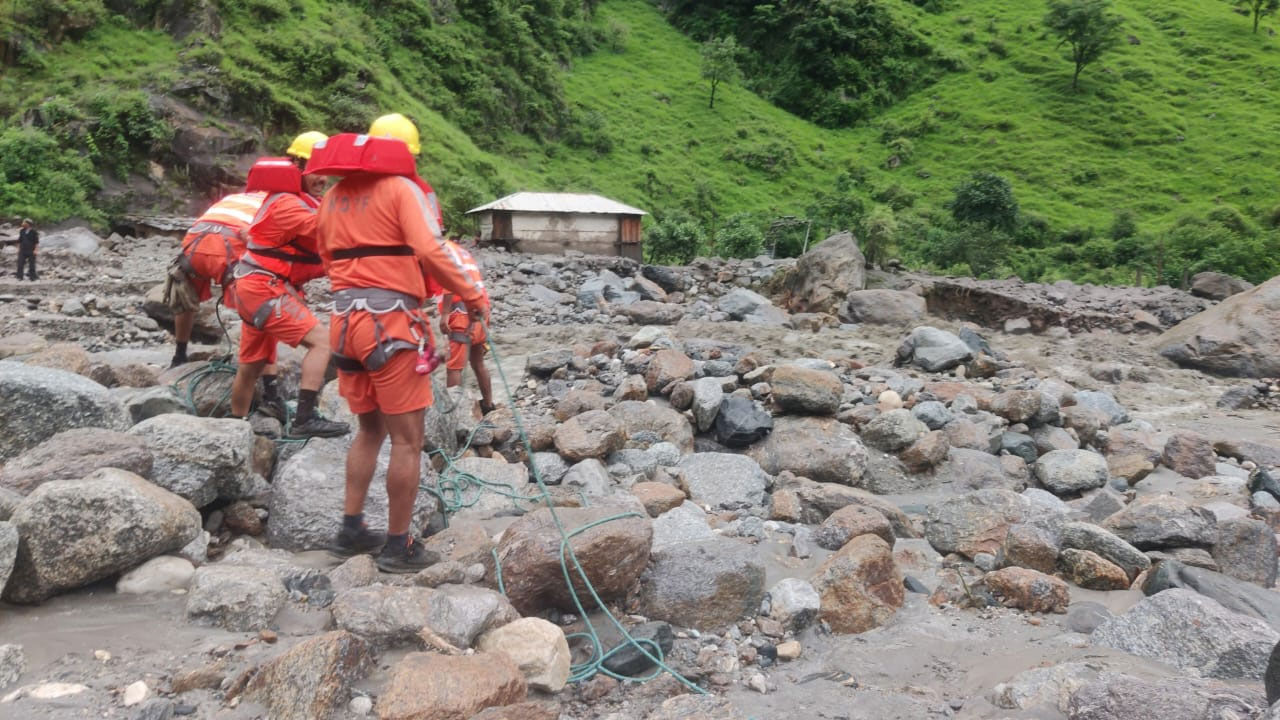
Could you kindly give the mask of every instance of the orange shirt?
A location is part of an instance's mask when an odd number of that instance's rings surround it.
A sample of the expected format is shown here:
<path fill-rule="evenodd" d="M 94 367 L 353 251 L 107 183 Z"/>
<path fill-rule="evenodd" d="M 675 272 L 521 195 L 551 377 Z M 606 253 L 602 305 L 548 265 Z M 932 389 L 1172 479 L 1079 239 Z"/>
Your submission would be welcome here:
<path fill-rule="evenodd" d="M 325 274 L 317 253 L 317 212 L 300 196 L 281 192 L 268 198 L 249 229 L 249 242 L 244 258 L 286 279 L 296 287 Z M 292 261 L 288 257 L 299 258 Z"/>
<path fill-rule="evenodd" d="M 346 177 L 325 194 L 319 213 L 319 251 L 334 290 L 353 288 L 379 288 L 407 294 L 423 301 L 435 293 L 428 290 L 431 281 L 458 295 L 471 306 L 485 303 L 483 291 L 461 265 L 457 257 L 446 249 L 436 214 L 425 193 L 412 178 L 387 175 L 360 174 Z M 333 258 L 334 251 L 363 247 L 397 247 L 406 245 L 412 249 L 412 256 L 374 256 L 340 259 Z"/>
<path fill-rule="evenodd" d="M 454 242 L 446 240 L 444 244 L 446 249 L 454 258 L 456 262 L 472 279 L 483 295 L 485 306 L 489 305 L 489 297 L 485 288 L 482 275 L 478 263 L 468 250 Z M 438 302 L 438 310 L 442 317 L 448 316 L 453 312 L 465 312 L 465 310 L 455 310 L 453 306 L 457 297 L 450 292 L 441 292 Z"/>

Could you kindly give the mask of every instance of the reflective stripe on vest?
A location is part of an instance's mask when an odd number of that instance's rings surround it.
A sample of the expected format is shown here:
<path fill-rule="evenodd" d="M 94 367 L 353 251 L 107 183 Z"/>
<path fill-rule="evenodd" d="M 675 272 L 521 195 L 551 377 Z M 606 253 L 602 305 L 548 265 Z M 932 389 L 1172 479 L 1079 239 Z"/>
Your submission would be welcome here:
<path fill-rule="evenodd" d="M 267 197 L 267 192 L 255 192 L 253 193 L 239 193 L 230 195 L 217 202 L 202 215 L 198 222 L 214 222 L 237 229 L 244 228 L 251 224 Z"/>

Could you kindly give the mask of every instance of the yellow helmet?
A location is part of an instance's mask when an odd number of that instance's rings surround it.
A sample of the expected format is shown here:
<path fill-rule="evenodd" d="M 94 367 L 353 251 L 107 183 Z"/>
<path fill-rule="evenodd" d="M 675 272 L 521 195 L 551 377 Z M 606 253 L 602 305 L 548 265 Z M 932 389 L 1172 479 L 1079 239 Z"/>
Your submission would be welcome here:
<path fill-rule="evenodd" d="M 419 132 L 413 122 L 399 112 L 382 116 L 373 121 L 367 135 L 378 137 L 391 137 L 405 142 L 412 154 L 416 155 L 420 153 L 420 139 Z"/>
<path fill-rule="evenodd" d="M 310 159 L 313 147 L 319 142 L 326 140 L 327 136 L 323 133 L 316 131 L 308 131 L 297 136 L 292 142 L 286 152 L 288 155 L 306 160 Z"/>

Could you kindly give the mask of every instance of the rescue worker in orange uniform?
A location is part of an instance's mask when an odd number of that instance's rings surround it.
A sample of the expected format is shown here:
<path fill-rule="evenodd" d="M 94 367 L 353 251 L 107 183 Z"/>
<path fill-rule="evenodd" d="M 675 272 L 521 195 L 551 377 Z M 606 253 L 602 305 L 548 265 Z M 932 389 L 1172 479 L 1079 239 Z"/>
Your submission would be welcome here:
<path fill-rule="evenodd" d="M 448 358 L 446 364 L 446 386 L 452 388 L 460 385 L 464 368 L 469 363 L 474 373 L 481 396 L 480 408 L 482 413 L 487 414 L 495 409 L 492 396 L 491 379 L 484 360 L 487 349 L 487 337 L 484 325 L 473 320 L 462 299 L 448 291 L 439 296 L 438 306 L 441 333 L 447 337 L 449 345 Z M 465 270 L 484 295 L 486 306 L 490 303 L 478 263 L 468 250 L 452 240 L 445 240 L 445 247 L 454 257 L 454 262 Z"/>
<path fill-rule="evenodd" d="M 249 228 L 247 248 L 234 269 L 232 295 L 238 313 L 243 321 L 236 378 L 232 385 L 231 410 L 235 417 L 245 417 L 250 409 L 254 384 L 265 366 L 276 363 L 277 342 L 308 348 L 302 362 L 296 413 L 285 435 L 292 438 L 335 437 L 349 433 L 349 425 L 324 419 L 315 409 L 330 356 L 328 333 L 307 307 L 299 287 L 325 273 L 316 250 L 316 209 L 302 191 L 301 172 L 289 158 L 261 158 L 252 171 L 271 177 L 270 192 Z"/>
<path fill-rule="evenodd" d="M 320 253 L 331 282 L 334 301 L 330 330 L 340 391 L 360 423 L 347 458 L 343 525 L 331 550 L 342 555 L 377 551 L 376 564 L 387 573 L 416 573 L 439 559 L 411 537 L 411 516 L 418 492 L 424 436 L 424 411 L 433 402 L 428 353 L 432 352 L 430 321 L 422 308 L 433 280 L 460 299 L 474 318 L 488 317 L 487 297 L 443 244 L 439 218 L 414 169 L 413 157 L 405 149 L 418 147 L 418 129 L 401 115 L 396 122 L 375 121 L 380 137 L 341 135 L 330 138 L 330 144 L 384 159 L 399 151 L 403 159 L 394 172 L 366 166 L 349 173 L 327 192 L 319 212 Z M 388 436 L 392 443 L 386 479 L 389 508 L 386 532 L 370 530 L 364 522 L 363 509 L 380 450 Z M 327 172 L 314 155 L 308 171 Z"/>

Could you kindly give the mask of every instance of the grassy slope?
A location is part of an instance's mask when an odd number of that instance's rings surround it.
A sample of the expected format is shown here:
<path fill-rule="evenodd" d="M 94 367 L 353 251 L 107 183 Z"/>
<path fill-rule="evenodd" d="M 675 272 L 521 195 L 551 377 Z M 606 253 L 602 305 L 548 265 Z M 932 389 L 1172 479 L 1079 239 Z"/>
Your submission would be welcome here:
<path fill-rule="evenodd" d="M 631 28 L 626 51 L 617 55 L 606 50 L 579 61 L 568 75 L 567 90 L 573 101 L 607 110 L 610 130 L 620 142 L 603 161 L 584 151 L 562 152 L 552 159 L 529 154 L 522 162 L 556 185 L 599 190 L 635 202 L 644 202 L 643 175 L 650 166 L 678 194 L 704 178 L 720 190 L 726 209 L 801 213 L 814 190 L 829 189 L 833 175 L 851 163 L 868 168 L 875 189 L 898 183 L 919 194 L 918 208 L 939 208 L 960 179 L 973 170 L 992 170 L 1010 177 L 1024 209 L 1042 216 L 1053 228 L 1107 227 L 1115 209 L 1135 209 L 1143 229 L 1157 229 L 1186 214 L 1201 214 L 1218 202 L 1269 209 L 1280 174 L 1280 149 L 1272 142 L 1280 100 L 1276 77 L 1277 41 L 1265 32 L 1252 36 L 1248 20 L 1216 0 L 1171 0 L 1156 7 L 1139 0 L 1119 0 L 1117 10 L 1125 19 L 1123 33 L 1140 39 L 1139 46 L 1125 42 L 1084 73 L 1079 93 L 1070 90 L 1070 66 L 1039 27 L 1044 5 L 1035 1 L 963 0 L 941 15 L 929 15 L 907 2 L 894 0 L 895 12 L 930 36 L 933 42 L 967 58 L 968 68 L 905 100 L 868 126 L 842 131 L 824 131 L 767 105 L 740 88 L 723 88 L 715 110 L 706 109 L 706 85 L 699 80 L 697 46 L 672 29 L 647 0 L 608 0 L 599 11 L 600 22 L 619 21 Z M 777 134 L 793 142 L 800 163 L 775 185 L 759 173 L 720 159 L 740 128 Z M 891 153 L 881 141 L 881 124 L 909 124 L 932 111 L 938 118 L 936 131 L 914 139 L 915 157 L 894 171 L 883 165 Z M 985 48 L 991 39 L 1002 42 L 1008 57 L 1000 58 Z M 645 143 L 660 151 L 649 159 L 640 152 Z"/>

